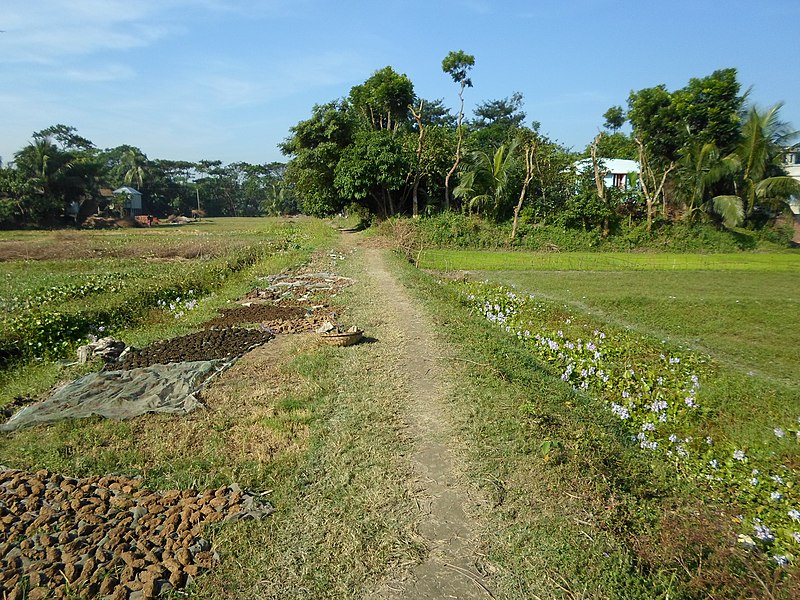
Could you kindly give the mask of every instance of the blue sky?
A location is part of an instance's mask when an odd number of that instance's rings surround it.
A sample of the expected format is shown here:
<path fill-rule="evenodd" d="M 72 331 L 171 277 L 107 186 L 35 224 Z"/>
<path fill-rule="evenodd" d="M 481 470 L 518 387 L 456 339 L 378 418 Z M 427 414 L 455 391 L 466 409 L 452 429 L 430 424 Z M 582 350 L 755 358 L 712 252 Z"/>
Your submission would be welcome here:
<path fill-rule="evenodd" d="M 720 68 L 736 67 L 743 88 L 752 87 L 750 99 L 763 107 L 784 100 L 783 118 L 800 129 L 800 0 L 672 0 L 668 2 L 621 0 L 502 1 L 474 0 L 347 1 L 295 0 L 3 0 L 0 23 L 0 155 L 6 163 L 30 140 L 32 133 L 57 123 L 70 125 L 103 149 L 127 143 L 141 148 L 150 158 L 263 162 L 284 159 L 277 148 L 292 125 L 309 116 L 312 105 L 348 95 L 349 89 L 386 65 L 409 76 L 421 98 L 442 98 L 453 110 L 457 105 L 457 86 L 441 69 L 441 59 L 451 50 L 461 49 L 476 56 L 472 88 L 465 91 L 468 117 L 474 104 L 522 92 L 529 121 L 538 120 L 544 133 L 570 147 L 582 149 L 595 135 L 607 107 L 625 104 L 629 91 L 664 83 L 671 91 Z"/>

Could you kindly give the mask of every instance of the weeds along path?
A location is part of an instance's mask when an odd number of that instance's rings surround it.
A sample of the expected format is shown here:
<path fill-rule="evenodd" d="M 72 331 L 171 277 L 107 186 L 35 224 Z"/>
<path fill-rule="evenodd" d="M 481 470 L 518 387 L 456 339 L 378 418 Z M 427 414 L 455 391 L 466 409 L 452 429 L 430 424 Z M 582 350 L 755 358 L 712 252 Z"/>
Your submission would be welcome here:
<path fill-rule="evenodd" d="M 476 567 L 482 560 L 477 551 L 477 526 L 470 513 L 475 513 L 484 502 L 463 480 L 459 448 L 445 404 L 449 380 L 441 374 L 446 371 L 435 341 L 430 321 L 387 267 L 382 249 L 364 248 L 364 258 L 375 295 L 373 302 L 386 307 L 385 316 L 388 325 L 397 331 L 401 341 L 400 358 L 397 368 L 408 392 L 408 400 L 404 415 L 412 442 L 410 458 L 414 481 L 408 483 L 417 493 L 422 513 L 418 531 L 427 544 L 428 554 L 422 562 L 412 568 L 410 576 L 404 580 L 382 582 L 373 598 L 453 598 L 464 599 L 493 597 L 490 586 Z"/>

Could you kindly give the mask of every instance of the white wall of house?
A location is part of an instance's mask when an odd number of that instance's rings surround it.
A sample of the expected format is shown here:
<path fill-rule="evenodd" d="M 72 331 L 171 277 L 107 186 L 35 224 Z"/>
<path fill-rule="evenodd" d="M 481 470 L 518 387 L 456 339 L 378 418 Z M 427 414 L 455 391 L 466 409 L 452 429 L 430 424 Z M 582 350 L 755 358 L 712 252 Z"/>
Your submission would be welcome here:
<path fill-rule="evenodd" d="M 638 174 L 640 170 L 638 161 L 623 159 L 597 158 L 600 166 L 600 172 L 604 174 L 604 184 L 606 188 L 615 188 L 624 189 L 633 184 L 628 179 L 628 175 L 632 173 Z M 583 159 L 574 163 L 575 169 L 579 174 L 587 170 L 592 171 L 593 165 L 591 159 Z"/>

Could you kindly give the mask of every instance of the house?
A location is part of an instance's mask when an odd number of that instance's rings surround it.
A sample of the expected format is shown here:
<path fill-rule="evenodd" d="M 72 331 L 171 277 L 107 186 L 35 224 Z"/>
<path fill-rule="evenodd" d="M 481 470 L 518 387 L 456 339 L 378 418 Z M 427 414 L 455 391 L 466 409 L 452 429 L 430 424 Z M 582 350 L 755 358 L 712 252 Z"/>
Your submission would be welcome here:
<path fill-rule="evenodd" d="M 636 179 L 628 176 L 631 174 L 639 175 L 640 169 L 638 161 L 624 159 L 602 158 L 598 157 L 600 171 L 603 176 L 604 184 L 606 188 L 629 189 L 637 186 Z M 589 158 L 576 161 L 574 165 L 576 172 L 581 173 L 586 171 L 593 172 L 593 167 L 592 160 Z"/>
<path fill-rule="evenodd" d="M 784 154 L 784 162 L 783 167 L 787 174 L 800 182 L 800 145 L 796 145 L 787 149 Z M 789 200 L 789 206 L 792 212 L 796 216 L 800 216 L 800 198 L 792 195 Z"/>
<path fill-rule="evenodd" d="M 121 214 L 126 214 L 133 217 L 143 214 L 142 203 L 142 194 L 137 190 L 131 187 L 123 186 L 113 191 L 113 195 L 119 197 L 122 201 L 122 209 Z"/>

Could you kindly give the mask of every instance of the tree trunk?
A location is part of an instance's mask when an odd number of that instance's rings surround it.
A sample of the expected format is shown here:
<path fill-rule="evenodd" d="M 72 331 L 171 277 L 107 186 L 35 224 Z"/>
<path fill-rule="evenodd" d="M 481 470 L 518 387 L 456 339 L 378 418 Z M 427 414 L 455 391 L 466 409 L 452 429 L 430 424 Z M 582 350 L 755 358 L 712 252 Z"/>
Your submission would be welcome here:
<path fill-rule="evenodd" d="M 459 91 L 460 107 L 457 124 L 457 143 L 455 160 L 453 165 L 446 175 L 445 180 L 445 209 L 450 210 L 450 194 L 449 183 L 452 176 L 458 168 L 461 158 L 461 149 L 463 138 L 463 129 L 462 127 L 464 114 L 463 109 L 464 105 L 463 92 L 466 84 L 462 81 L 461 86 Z"/>
<path fill-rule="evenodd" d="M 526 194 L 528 188 L 533 176 L 534 163 L 533 159 L 534 153 L 534 145 L 531 143 L 525 147 L 525 151 L 526 173 L 518 201 L 514 211 L 514 215 L 512 227 L 511 238 L 512 242 L 514 240 L 517 232 L 519 216 Z"/>
<path fill-rule="evenodd" d="M 418 142 L 416 152 L 417 166 L 413 184 L 412 215 L 413 218 L 418 218 L 419 214 L 418 209 L 418 189 L 423 176 L 422 169 L 422 163 L 423 143 L 425 136 L 425 129 L 421 117 L 422 111 L 424 104 L 424 100 L 420 100 L 419 110 L 415 111 L 413 107 L 410 107 L 411 112 L 417 123 L 419 129 Z"/>

